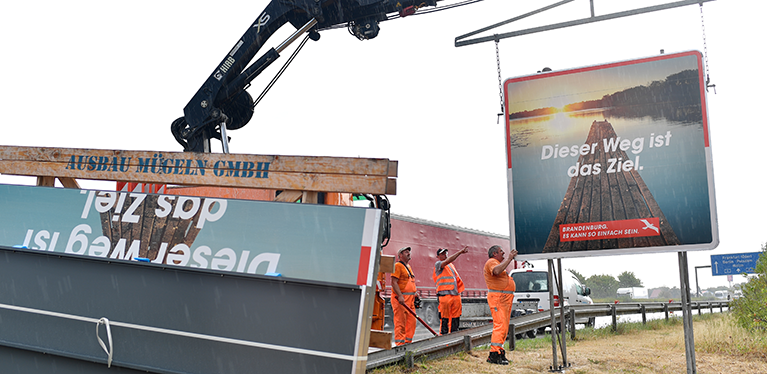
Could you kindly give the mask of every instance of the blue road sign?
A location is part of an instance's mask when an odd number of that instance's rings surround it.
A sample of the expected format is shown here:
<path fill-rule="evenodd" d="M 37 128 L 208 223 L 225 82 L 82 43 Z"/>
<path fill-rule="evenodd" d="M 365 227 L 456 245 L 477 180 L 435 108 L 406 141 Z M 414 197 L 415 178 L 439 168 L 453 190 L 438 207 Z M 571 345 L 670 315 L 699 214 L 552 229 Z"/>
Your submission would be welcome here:
<path fill-rule="evenodd" d="M 742 253 L 718 255 L 711 255 L 711 267 L 713 276 L 722 275 L 728 275 L 748 273 L 754 273 L 757 260 L 762 252 L 754 252 L 750 253 Z"/>

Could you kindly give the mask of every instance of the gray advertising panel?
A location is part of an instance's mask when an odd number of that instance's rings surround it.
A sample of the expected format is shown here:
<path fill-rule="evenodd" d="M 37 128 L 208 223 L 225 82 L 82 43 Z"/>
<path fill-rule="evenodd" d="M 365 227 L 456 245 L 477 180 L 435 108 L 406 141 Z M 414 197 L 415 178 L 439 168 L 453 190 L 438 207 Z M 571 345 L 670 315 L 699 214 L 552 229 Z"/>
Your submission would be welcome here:
<path fill-rule="evenodd" d="M 712 164 L 701 53 L 692 51 L 582 68 L 550 72 L 506 80 L 505 85 L 507 158 L 511 245 L 518 250 L 521 259 L 534 259 L 713 249 L 718 243 Z"/>
<path fill-rule="evenodd" d="M 15 361 L 0 363 L 0 372 L 30 364 L 28 351 L 60 356 L 66 364 L 71 359 L 97 362 L 111 366 L 161 373 L 326 372 L 361 373 L 365 371 L 375 277 L 380 256 L 380 209 L 187 197 L 120 192 L 0 185 L 0 321 L 0 355 L 13 357 Z M 101 372 L 95 367 L 84 364 L 85 372 Z M 57 373 L 55 364 L 49 372 Z"/>
<path fill-rule="evenodd" d="M 124 261 L 109 261 L 74 255 L 53 256 L 42 252 L 0 249 L 0 346 L 98 363 L 102 366 L 85 365 L 95 372 L 114 367 L 137 369 L 160 373 L 363 373 L 366 365 L 367 347 L 361 348 L 368 333 L 364 323 L 358 323 L 364 309 L 364 294 L 369 288 L 291 281 L 272 277 L 232 274 L 228 275 L 183 268 Z M 29 354 L 16 354 L 8 361 L 0 362 L 0 373 L 15 372 L 16 367 L 28 364 Z M 50 371 L 40 368 L 34 373 L 59 373 L 58 368 L 52 367 Z"/>

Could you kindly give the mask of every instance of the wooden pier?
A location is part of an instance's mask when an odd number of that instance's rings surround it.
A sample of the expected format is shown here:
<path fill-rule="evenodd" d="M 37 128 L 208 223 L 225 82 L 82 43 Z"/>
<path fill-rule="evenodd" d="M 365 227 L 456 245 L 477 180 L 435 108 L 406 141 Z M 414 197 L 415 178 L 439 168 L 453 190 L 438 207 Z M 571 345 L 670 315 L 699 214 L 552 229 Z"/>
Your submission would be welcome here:
<path fill-rule="evenodd" d="M 579 157 L 578 162 L 579 166 L 599 163 L 602 168 L 600 172 L 582 176 L 580 171 L 577 176 L 572 177 L 542 252 L 557 252 L 679 245 L 679 240 L 648 188 L 636 170 L 613 172 L 607 172 L 608 159 L 621 159 L 625 161 L 631 159 L 626 153 L 618 148 L 613 152 L 605 152 L 602 139 L 612 139 L 618 137 L 609 121 L 593 121 L 585 144 L 599 143 L 597 151 Z M 642 237 L 568 241 L 560 241 L 560 225 L 596 222 L 616 221 L 643 218 L 659 218 L 659 235 Z"/>

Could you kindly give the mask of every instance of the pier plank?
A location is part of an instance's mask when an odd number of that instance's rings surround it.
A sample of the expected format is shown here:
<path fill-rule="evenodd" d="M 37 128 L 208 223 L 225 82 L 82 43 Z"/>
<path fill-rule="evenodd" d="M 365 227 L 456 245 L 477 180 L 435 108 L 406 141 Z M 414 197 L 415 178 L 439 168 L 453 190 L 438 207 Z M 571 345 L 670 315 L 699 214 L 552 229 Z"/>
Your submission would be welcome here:
<path fill-rule="evenodd" d="M 607 173 L 608 159 L 632 160 L 626 152 L 617 148 L 613 151 L 605 152 L 602 139 L 616 138 L 617 134 L 609 121 L 594 121 L 584 144 L 599 143 L 596 154 L 581 155 L 578 160 L 579 165 L 600 163 L 603 167 L 600 173 L 583 176 L 579 173 L 571 179 L 564 197 L 553 223 L 543 251 L 549 252 L 574 251 L 680 245 L 679 241 L 648 188 L 636 170 Z M 649 236 L 629 238 L 565 241 L 560 241 L 559 227 L 566 224 L 614 221 L 643 218 L 658 218 L 660 222 L 660 236 Z"/>

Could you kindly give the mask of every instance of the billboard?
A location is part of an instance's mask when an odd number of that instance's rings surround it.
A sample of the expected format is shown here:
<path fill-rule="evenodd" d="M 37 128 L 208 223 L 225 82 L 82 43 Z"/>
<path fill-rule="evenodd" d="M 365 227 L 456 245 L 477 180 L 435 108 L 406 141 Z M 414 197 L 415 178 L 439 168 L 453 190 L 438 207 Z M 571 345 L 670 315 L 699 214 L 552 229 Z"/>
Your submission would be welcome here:
<path fill-rule="evenodd" d="M 115 260 L 131 260 L 219 272 L 283 276 L 288 278 L 363 286 L 373 285 L 372 263 L 377 245 L 380 214 L 376 209 L 272 202 L 109 191 L 82 190 L 6 185 L 0 185 L 0 212 L 5 212 L 0 219 L 0 245 Z"/>
<path fill-rule="evenodd" d="M 713 249 L 718 245 L 718 237 L 704 75 L 700 52 L 692 51 L 508 79 L 504 85 L 506 117 L 506 138 L 511 246 L 519 251 L 520 259 L 537 259 Z"/>
<path fill-rule="evenodd" d="M 150 372 L 235 373 L 259 371 L 279 373 L 364 373 L 366 366 L 375 282 L 380 259 L 381 213 L 379 209 L 121 192 L 6 185 L 0 184 L 0 295 L 0 355 L 14 358 L 0 364 L 0 372 L 50 361 L 51 366 L 76 360 L 79 373 L 104 372 L 111 366 Z M 99 340 L 109 335 L 108 349 Z M 93 326 L 102 328 L 100 335 L 93 335 Z"/>

